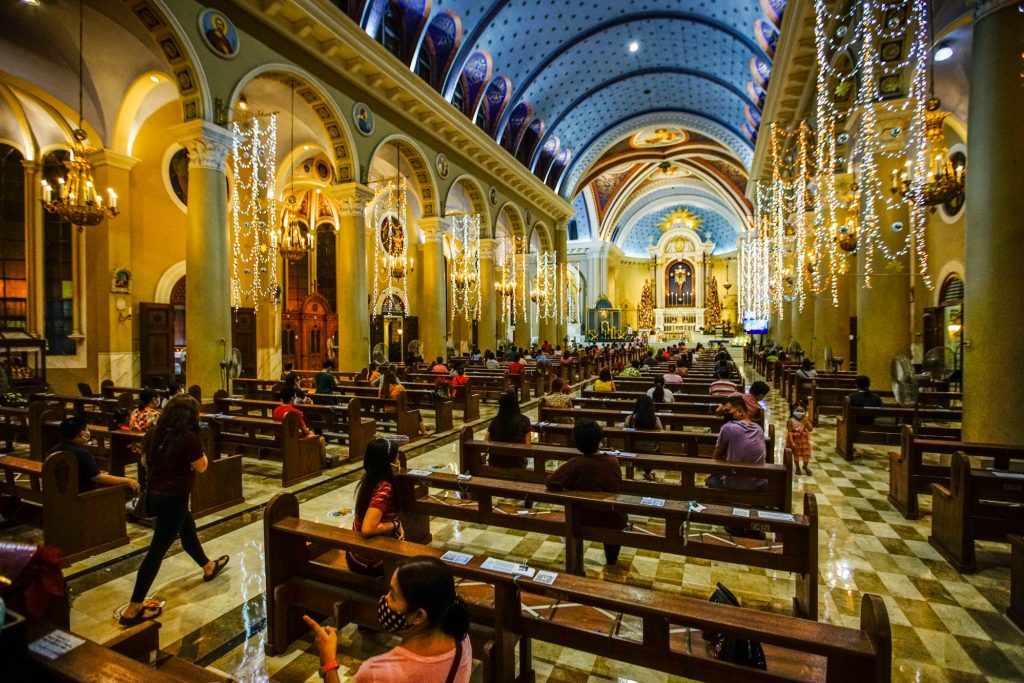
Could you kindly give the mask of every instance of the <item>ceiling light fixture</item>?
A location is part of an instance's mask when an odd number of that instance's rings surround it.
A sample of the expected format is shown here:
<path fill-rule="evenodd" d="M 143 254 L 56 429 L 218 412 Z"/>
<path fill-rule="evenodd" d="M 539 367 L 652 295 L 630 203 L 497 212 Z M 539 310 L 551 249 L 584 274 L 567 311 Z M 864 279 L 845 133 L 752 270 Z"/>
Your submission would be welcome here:
<path fill-rule="evenodd" d="M 639 45 L 637 41 L 633 41 L 629 44 L 628 48 L 630 52 L 637 52 L 639 49 Z"/>
<path fill-rule="evenodd" d="M 953 57 L 954 51 L 952 47 L 947 44 L 943 44 L 937 48 L 934 54 L 934 60 L 938 62 L 943 62 Z"/>
<path fill-rule="evenodd" d="M 151 82 L 155 83 L 159 83 L 160 80 L 158 76 L 154 75 L 151 75 L 150 78 Z"/>

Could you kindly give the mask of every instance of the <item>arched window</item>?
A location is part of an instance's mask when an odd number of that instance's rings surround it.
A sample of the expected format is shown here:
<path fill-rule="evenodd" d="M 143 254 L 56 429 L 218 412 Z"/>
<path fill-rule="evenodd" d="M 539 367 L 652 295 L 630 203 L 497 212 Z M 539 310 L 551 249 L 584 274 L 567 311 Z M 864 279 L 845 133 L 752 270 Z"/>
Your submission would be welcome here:
<path fill-rule="evenodd" d="M 44 212 L 44 329 L 50 355 L 75 355 L 77 351 L 76 344 L 69 336 L 74 330 L 74 291 L 73 228 L 69 222 L 56 214 Z M 58 150 L 45 155 L 43 171 L 45 179 L 51 186 L 58 187 L 58 178 L 63 178 L 67 172 L 63 162 L 68 158 L 67 150 Z"/>
<path fill-rule="evenodd" d="M 962 301 L 964 292 L 964 283 L 958 275 L 952 274 L 946 278 L 942 285 L 940 297 L 940 305 L 948 305 L 960 303 Z"/>
<path fill-rule="evenodd" d="M 401 24 L 399 14 L 394 2 L 388 0 L 385 4 L 384 15 L 381 24 L 381 32 L 380 41 L 386 50 L 397 57 L 401 58 Z"/>
<path fill-rule="evenodd" d="M 316 244 L 316 273 L 317 291 L 328 301 L 333 309 L 337 304 L 336 283 L 336 239 L 334 225 L 328 221 L 317 226 Z"/>
<path fill-rule="evenodd" d="M 25 237 L 25 187 L 21 153 L 12 146 L 0 143 L 0 329 L 24 329 L 27 325 L 27 287 Z"/>
<path fill-rule="evenodd" d="M 457 82 L 452 99 L 452 105 L 459 111 L 467 115 L 469 114 L 465 110 L 465 89 L 461 79 Z"/>
<path fill-rule="evenodd" d="M 433 86 L 433 58 L 430 49 L 425 41 L 419 51 L 416 62 L 415 69 L 415 73 L 423 79 L 427 83 Z"/>

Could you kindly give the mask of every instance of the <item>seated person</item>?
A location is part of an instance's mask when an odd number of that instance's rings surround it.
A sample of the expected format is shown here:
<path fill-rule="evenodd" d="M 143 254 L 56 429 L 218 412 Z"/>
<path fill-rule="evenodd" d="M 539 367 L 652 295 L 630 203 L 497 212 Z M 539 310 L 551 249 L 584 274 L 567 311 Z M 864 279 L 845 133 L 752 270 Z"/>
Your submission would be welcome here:
<path fill-rule="evenodd" d="M 367 445 L 363 463 L 363 475 L 357 487 L 352 529 L 366 538 L 385 536 L 402 539 L 403 533 L 399 518 L 404 506 L 399 490 L 395 485 L 395 474 L 399 468 L 399 453 L 397 447 L 393 448 L 386 439 L 375 439 Z M 347 563 L 350 569 L 362 574 L 379 576 L 384 574 L 384 562 L 380 558 L 366 557 L 350 551 L 346 553 Z"/>
<path fill-rule="evenodd" d="M 442 357 L 438 356 L 430 367 L 429 371 L 433 373 L 440 374 L 446 374 L 449 372 L 447 366 L 445 365 Z"/>
<path fill-rule="evenodd" d="M 399 381 L 392 367 L 395 366 L 391 366 L 382 374 L 378 395 L 379 398 L 396 398 L 406 391 Z M 418 432 L 420 436 L 428 436 L 434 432 L 426 427 L 418 410 L 416 412 L 418 419 Z M 393 406 L 388 406 L 385 411 L 394 414 L 398 409 Z"/>
<path fill-rule="evenodd" d="M 717 380 L 711 384 L 709 390 L 709 395 L 715 397 L 728 396 L 738 391 L 737 385 L 729 379 L 730 373 L 727 369 L 723 369 L 716 373 Z"/>
<path fill-rule="evenodd" d="M 630 366 L 626 368 L 619 373 L 619 377 L 624 378 L 637 378 L 642 376 L 641 368 L 641 364 L 639 360 L 633 360 Z"/>
<path fill-rule="evenodd" d="M 332 372 L 334 369 L 334 362 L 330 360 L 323 360 L 322 369 L 315 377 L 315 393 L 320 394 L 329 394 L 334 393 L 336 386 L 335 378 Z"/>
<path fill-rule="evenodd" d="M 294 375 L 294 364 L 289 362 L 284 364 L 280 380 L 287 383 L 288 377 Z"/>
<path fill-rule="evenodd" d="M 817 376 L 813 360 L 804 358 L 800 369 L 796 371 L 795 376 L 803 380 L 814 380 Z"/>
<path fill-rule="evenodd" d="M 526 366 L 520 361 L 520 355 L 514 355 L 508 365 L 507 369 L 509 376 L 522 375 Z"/>
<path fill-rule="evenodd" d="M 565 391 L 565 385 L 562 379 L 557 377 L 552 380 L 549 393 L 545 394 L 543 398 L 544 405 L 551 408 L 568 409 L 573 409 L 573 398 L 570 392 Z M 570 424 L 574 421 L 572 417 L 565 417 L 554 420 L 557 422 Z"/>
<path fill-rule="evenodd" d="M 530 445 L 531 439 L 532 425 L 529 418 L 521 413 L 517 396 L 513 391 L 500 394 L 498 412 L 489 424 L 485 439 L 490 442 L 513 443 Z M 488 455 L 488 464 L 496 467 L 521 468 L 526 467 L 526 460 L 520 456 L 499 455 Z"/>
<path fill-rule="evenodd" d="M 647 395 L 651 397 L 655 403 L 670 403 L 674 402 L 674 395 L 669 389 L 665 388 L 664 376 L 658 375 L 653 379 L 654 386 L 646 391 Z"/>
<path fill-rule="evenodd" d="M 495 355 L 494 352 L 489 349 L 485 351 L 484 358 L 484 363 L 486 368 L 490 370 L 495 370 L 500 368 L 500 364 Z"/>
<path fill-rule="evenodd" d="M 63 451 L 69 452 L 76 457 L 78 468 L 78 489 L 80 493 L 86 492 L 102 486 L 114 486 L 123 485 L 128 486 L 133 494 L 139 491 L 139 483 L 134 479 L 107 474 L 102 472 L 98 466 L 92 453 L 86 446 L 91 437 L 88 427 L 84 421 L 79 418 L 67 418 L 60 423 L 61 440 L 47 454 Z"/>
<path fill-rule="evenodd" d="M 742 465 L 763 465 L 766 461 L 766 444 L 763 431 L 759 425 L 750 420 L 744 400 L 739 396 L 731 396 L 723 404 L 723 412 L 727 421 L 721 428 L 712 458 Z M 706 481 L 707 487 L 753 491 L 762 490 L 768 483 L 763 479 L 722 475 L 712 475 Z"/>
<path fill-rule="evenodd" d="M 321 460 L 323 460 L 326 453 L 326 442 L 325 438 L 316 434 L 308 428 L 305 422 L 303 412 L 293 404 L 296 397 L 295 389 L 287 385 L 279 392 L 280 404 L 274 410 L 272 414 L 272 419 L 276 422 L 283 422 L 287 414 L 291 413 L 295 413 L 298 417 L 300 437 L 305 440 L 314 439 L 318 439 L 321 453 Z"/>
<path fill-rule="evenodd" d="M 149 388 L 141 390 L 140 394 L 139 407 L 133 410 L 129 418 L 129 426 L 131 430 L 140 431 L 146 431 L 155 425 L 161 412 L 158 408 L 160 398 L 157 392 Z"/>
<path fill-rule="evenodd" d="M 371 362 L 368 368 L 367 380 L 373 385 L 379 385 L 379 380 L 381 376 L 380 368 L 379 364 L 375 362 Z"/>
<path fill-rule="evenodd" d="M 883 407 L 883 402 L 880 396 L 870 390 L 870 377 L 863 375 L 858 375 L 855 379 L 855 383 L 857 387 L 857 391 L 848 395 L 850 407 L 869 408 L 879 408 Z M 873 425 L 875 421 L 875 417 L 868 415 L 859 415 L 857 418 L 857 425 Z"/>
<path fill-rule="evenodd" d="M 461 401 L 465 400 L 465 393 L 468 382 L 468 378 L 465 374 L 465 369 L 464 365 L 458 365 L 455 370 L 450 382 L 451 394 L 451 398 L 457 401 Z"/>
<path fill-rule="evenodd" d="M 284 380 L 285 387 L 293 390 L 293 402 L 303 403 L 307 403 L 307 395 L 305 391 L 303 391 L 299 385 L 300 379 L 297 373 L 291 372 Z"/>
<path fill-rule="evenodd" d="M 674 364 L 669 367 L 668 372 L 663 375 L 664 382 L 667 384 L 681 384 L 683 381 L 683 377 L 677 372 L 678 366 Z"/>
<path fill-rule="evenodd" d="M 593 390 L 596 392 L 611 393 L 617 391 L 609 369 L 605 368 L 600 371 L 598 380 L 594 384 Z"/>
<path fill-rule="evenodd" d="M 548 476 L 546 480 L 546 488 L 555 491 L 588 491 L 614 493 L 620 492 L 622 479 L 620 463 L 615 456 L 598 452 L 604 430 L 591 418 L 581 418 L 574 426 L 573 437 L 576 447 L 582 455 L 573 457 Z M 587 524 L 620 530 L 626 526 L 627 518 L 623 513 L 610 510 L 587 511 Z M 604 549 L 607 565 L 612 566 L 617 563 L 621 545 L 604 544 Z"/>
<path fill-rule="evenodd" d="M 475 362 L 479 361 L 483 358 L 479 348 L 474 346 L 471 355 L 471 360 Z"/>
<path fill-rule="evenodd" d="M 767 409 L 767 405 L 764 399 L 770 391 L 770 386 L 765 382 L 760 380 L 755 382 L 750 386 L 749 393 L 740 393 L 730 394 L 729 397 L 737 396 L 743 399 L 751 420 L 759 424 L 764 422 L 764 416 Z M 724 407 L 720 407 L 717 412 L 720 416 L 724 411 Z"/>

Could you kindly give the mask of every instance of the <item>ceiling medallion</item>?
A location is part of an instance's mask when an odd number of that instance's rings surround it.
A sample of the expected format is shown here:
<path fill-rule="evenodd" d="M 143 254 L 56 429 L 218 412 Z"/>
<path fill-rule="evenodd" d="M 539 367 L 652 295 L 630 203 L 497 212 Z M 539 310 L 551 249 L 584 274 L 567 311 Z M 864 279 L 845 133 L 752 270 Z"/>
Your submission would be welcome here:
<path fill-rule="evenodd" d="M 705 221 L 701 218 L 689 210 L 685 209 L 676 209 L 658 223 L 658 227 L 664 232 L 681 227 L 696 231 L 699 226 Z"/>

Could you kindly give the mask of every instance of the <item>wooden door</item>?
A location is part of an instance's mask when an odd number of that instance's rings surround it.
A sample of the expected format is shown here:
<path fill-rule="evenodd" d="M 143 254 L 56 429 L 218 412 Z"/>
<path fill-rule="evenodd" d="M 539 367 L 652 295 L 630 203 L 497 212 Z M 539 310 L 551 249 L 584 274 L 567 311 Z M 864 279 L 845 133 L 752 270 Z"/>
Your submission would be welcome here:
<path fill-rule="evenodd" d="M 232 347 L 238 349 L 241 355 L 242 363 L 241 377 L 257 377 L 257 363 L 256 318 L 252 308 L 240 308 L 232 312 Z"/>
<path fill-rule="evenodd" d="M 370 347 L 367 352 L 369 357 L 373 360 L 373 350 L 377 344 L 384 343 L 384 317 L 379 315 L 371 318 L 370 333 Z M 385 360 L 387 356 L 385 350 L 384 356 Z"/>
<path fill-rule="evenodd" d="M 408 344 L 414 340 L 421 340 L 418 327 L 418 316 L 406 316 L 404 319 L 403 333 L 404 341 L 402 355 L 404 362 L 408 363 L 412 361 L 408 356 Z"/>
<path fill-rule="evenodd" d="M 850 371 L 856 369 L 857 357 L 857 316 L 850 317 L 850 339 L 849 360 L 848 362 Z"/>
<path fill-rule="evenodd" d="M 924 308 L 922 333 L 923 349 L 925 351 L 936 347 L 945 345 L 945 331 L 944 327 L 945 313 L 945 307 L 938 307 Z"/>
<path fill-rule="evenodd" d="M 139 303 L 140 327 L 140 353 L 141 381 L 143 385 L 151 384 L 151 378 L 157 377 L 165 382 L 172 381 L 174 374 L 174 334 L 171 304 Z"/>

